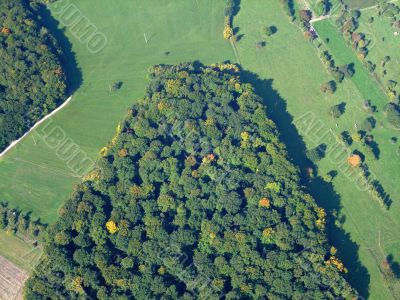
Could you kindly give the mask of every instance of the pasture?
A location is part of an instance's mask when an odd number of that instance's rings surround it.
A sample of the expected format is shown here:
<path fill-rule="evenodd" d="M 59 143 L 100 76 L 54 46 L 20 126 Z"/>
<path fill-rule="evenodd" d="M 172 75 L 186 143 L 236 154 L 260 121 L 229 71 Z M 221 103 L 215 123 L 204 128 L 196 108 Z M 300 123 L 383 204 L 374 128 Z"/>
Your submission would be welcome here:
<path fill-rule="evenodd" d="M 396 32 L 400 33 L 400 29 L 396 29 L 392 26 L 389 18 L 385 16 L 377 16 L 377 9 L 372 9 L 363 11 L 359 20 L 359 30 L 366 34 L 367 38 L 371 40 L 371 45 L 369 49 L 368 59 L 376 64 L 376 68 L 375 72 L 383 85 L 386 85 L 388 80 L 398 80 L 400 77 L 400 34 L 396 34 Z M 383 68 L 382 62 L 386 56 L 390 56 L 390 60 Z M 400 87 L 397 85 L 397 91 L 400 92 Z M 373 21 L 372 23 L 368 21 L 372 17 Z M 385 69 L 386 74 L 383 73 Z"/>
<path fill-rule="evenodd" d="M 362 108 L 362 103 L 366 96 L 373 97 L 381 108 L 387 100 L 372 80 L 358 68 L 358 75 L 338 85 L 338 89 L 334 95 L 325 95 L 320 92 L 320 85 L 332 78 L 320 61 L 315 46 L 304 39 L 303 34 L 297 26 L 289 22 L 278 2 L 270 2 L 266 5 L 257 0 L 242 6 L 234 22 L 243 36 L 237 44 L 238 54 L 243 67 L 250 72 L 243 74 L 256 85 L 256 91 L 265 98 L 271 118 L 275 120 L 287 145 L 290 154 L 303 171 L 310 166 L 305 157 L 305 149 L 315 147 L 322 143 L 326 144 L 329 155 L 318 164 L 320 176 L 332 170 L 339 171 L 332 185 L 317 178 L 311 182 L 311 190 L 318 203 L 337 217 L 332 217 L 328 231 L 331 243 L 336 246 L 349 269 L 349 281 L 359 290 L 364 297 L 387 299 L 393 298 L 392 292 L 385 286 L 380 270 L 380 265 L 387 255 L 393 255 L 393 261 L 400 261 L 399 241 L 395 238 L 400 228 L 400 220 L 395 216 L 399 214 L 400 206 L 396 196 L 400 194 L 400 189 L 392 178 L 399 178 L 399 162 L 397 154 L 398 145 L 389 144 L 389 138 L 400 134 L 387 127 L 383 114 L 378 113 L 379 125 L 373 132 L 381 151 L 379 161 L 373 161 L 367 158 L 368 164 L 388 192 L 395 197 L 390 212 L 384 212 L 369 194 L 358 189 L 354 181 L 346 176 L 346 172 L 340 171 L 340 162 L 329 157 L 335 155 L 338 134 L 347 129 L 350 133 L 355 132 L 354 124 L 360 124 L 368 116 Z M 298 120 L 310 114 L 322 123 L 321 132 L 305 132 Z M 328 113 L 330 106 L 346 102 L 346 113 L 338 120 L 334 120 Z M 261 34 L 260 28 L 267 25 L 275 25 L 278 31 L 272 36 L 267 38 Z M 340 59 L 357 63 L 349 48 Z M 265 40 L 265 47 L 261 48 L 256 47 L 256 41 Z M 329 42 L 329 47 L 342 47 L 334 42 Z M 356 143 L 351 150 L 360 147 Z M 290 123 L 297 123 L 297 128 Z"/>

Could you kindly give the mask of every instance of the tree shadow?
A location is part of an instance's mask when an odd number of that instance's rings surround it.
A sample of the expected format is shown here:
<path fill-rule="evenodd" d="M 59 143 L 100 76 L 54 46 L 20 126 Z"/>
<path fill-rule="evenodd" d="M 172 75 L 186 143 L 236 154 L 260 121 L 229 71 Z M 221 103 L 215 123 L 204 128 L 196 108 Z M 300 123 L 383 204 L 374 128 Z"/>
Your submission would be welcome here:
<path fill-rule="evenodd" d="M 327 230 L 329 243 L 337 248 L 340 256 L 349 272 L 347 278 L 348 282 L 359 292 L 362 297 L 369 298 L 369 292 L 370 276 L 367 269 L 362 264 L 358 256 L 359 250 L 359 245 L 352 240 L 350 234 L 340 227 L 340 223 L 344 223 L 346 216 L 341 213 L 342 208 L 340 195 L 336 193 L 331 183 L 327 183 L 318 176 L 309 183 L 312 196 L 316 199 L 318 205 L 322 207 L 326 210 L 328 216 L 327 221 Z M 339 222 L 335 222 L 336 219 Z"/>
<path fill-rule="evenodd" d="M 232 15 L 233 17 L 237 15 L 238 14 L 240 10 L 241 0 L 233 0 L 234 5 L 233 6 L 233 11 Z"/>
<path fill-rule="evenodd" d="M 71 43 L 68 39 L 65 34 L 65 29 L 60 29 L 58 28 L 60 24 L 51 14 L 49 9 L 44 5 L 40 5 L 35 9 L 41 18 L 41 23 L 43 23 L 56 40 L 59 46 L 62 50 L 62 55 L 59 55 L 61 63 L 66 73 L 67 81 L 68 94 L 71 95 L 81 86 L 83 80 L 82 76 L 82 72 L 77 62 L 76 54 L 73 52 Z"/>
<path fill-rule="evenodd" d="M 309 185 L 311 195 L 316 199 L 317 204 L 325 209 L 328 215 L 327 231 L 329 243 L 337 248 L 342 259 L 349 270 L 347 278 L 349 282 L 363 297 L 368 298 L 369 292 L 370 276 L 367 269 L 362 264 L 358 255 L 359 247 L 351 238 L 350 234 L 346 232 L 340 227 L 336 225 L 334 215 L 339 215 L 344 221 L 345 215 L 341 214 L 342 206 L 340 200 L 340 196 L 335 191 L 332 184 L 324 181 L 318 177 L 310 181 L 306 176 L 302 176 L 302 183 Z M 307 148 L 302 138 L 293 123 L 293 118 L 287 110 L 286 102 L 272 86 L 274 80 L 270 79 L 266 80 L 261 79 L 258 75 L 249 71 L 241 70 L 241 77 L 243 82 L 247 82 L 252 84 L 257 94 L 263 98 L 267 108 L 267 116 L 274 121 L 279 129 L 281 141 L 285 143 L 290 159 L 303 171 L 309 168 L 316 170 L 316 166 L 309 161 L 306 155 Z"/>
<path fill-rule="evenodd" d="M 390 267 L 397 279 L 400 279 L 400 264 L 398 262 L 394 261 L 394 258 L 392 254 L 389 254 L 386 259 L 388 262 L 390 266 Z"/>
<path fill-rule="evenodd" d="M 338 107 L 341 114 L 344 114 L 346 110 L 346 103 L 344 102 L 340 102 L 342 103 L 338 104 Z"/>
<path fill-rule="evenodd" d="M 291 15 L 295 16 L 295 5 L 294 0 L 288 0 L 288 7 L 291 14 Z"/>
<path fill-rule="evenodd" d="M 371 141 L 367 143 L 371 148 L 374 155 L 376 159 L 379 159 L 380 157 L 380 150 L 378 145 L 375 141 Z"/>
<path fill-rule="evenodd" d="M 246 35 L 244 34 L 238 34 L 236 37 L 237 42 L 238 42 Z"/>

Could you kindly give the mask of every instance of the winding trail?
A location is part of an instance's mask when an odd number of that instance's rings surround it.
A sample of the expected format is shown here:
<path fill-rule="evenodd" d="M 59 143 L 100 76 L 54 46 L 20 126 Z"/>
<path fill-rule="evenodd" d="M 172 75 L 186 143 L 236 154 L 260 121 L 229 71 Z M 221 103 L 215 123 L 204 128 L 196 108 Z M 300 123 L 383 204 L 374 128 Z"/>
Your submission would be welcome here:
<path fill-rule="evenodd" d="M 40 120 L 36 123 L 23 135 L 17 140 L 13 141 L 4 151 L 0 153 L 0 159 L 2 159 L 6 153 L 16 146 L 17 144 L 23 140 L 26 136 L 40 125 L 59 111 L 63 108 L 72 100 L 72 96 L 70 96 L 64 103 L 47 115 Z"/>

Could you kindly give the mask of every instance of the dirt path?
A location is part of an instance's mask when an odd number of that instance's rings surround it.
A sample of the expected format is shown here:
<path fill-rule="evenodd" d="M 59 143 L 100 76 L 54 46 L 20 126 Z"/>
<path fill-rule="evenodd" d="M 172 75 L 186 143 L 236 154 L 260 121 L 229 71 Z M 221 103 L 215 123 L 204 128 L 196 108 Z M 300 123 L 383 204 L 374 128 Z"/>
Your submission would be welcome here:
<path fill-rule="evenodd" d="M 317 17 L 310 20 L 310 23 L 312 23 L 320 21 L 327 19 L 328 19 L 332 16 L 330 15 L 322 15 L 324 16 Z"/>
<path fill-rule="evenodd" d="M 24 284 L 28 277 L 28 273 L 25 271 L 19 268 L 9 261 L 1 256 L 0 257 L 0 300 L 22 300 L 22 292 Z"/>
<path fill-rule="evenodd" d="M 0 153 L 0 159 L 9 151 L 14 147 L 32 131 L 52 116 L 63 108 L 72 100 L 72 96 L 70 96 L 64 103 L 54 110 L 49 114 L 44 117 L 36 123 L 35 122 L 34 126 L 29 129 L 22 137 L 17 140 L 12 142 L 4 151 Z"/>

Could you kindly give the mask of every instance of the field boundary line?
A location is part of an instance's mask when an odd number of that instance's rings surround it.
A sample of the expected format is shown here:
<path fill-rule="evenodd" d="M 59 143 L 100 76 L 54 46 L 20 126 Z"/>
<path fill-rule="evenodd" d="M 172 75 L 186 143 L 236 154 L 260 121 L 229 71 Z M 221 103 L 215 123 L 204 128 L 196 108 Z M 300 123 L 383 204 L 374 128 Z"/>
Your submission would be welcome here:
<path fill-rule="evenodd" d="M 72 96 L 70 96 L 64 103 L 47 115 L 37 122 L 24 134 L 18 139 L 12 142 L 4 151 L 0 153 L 0 159 L 8 152 L 13 148 L 20 142 L 31 132 L 48 119 L 63 108 L 72 100 Z"/>
<path fill-rule="evenodd" d="M 63 172 L 64 171 L 60 169 L 58 170 L 50 168 L 44 165 L 37 164 L 37 163 L 21 159 L 20 157 L 18 157 L 14 158 L 15 161 L 22 162 L 28 164 L 30 164 L 39 168 L 45 169 L 55 174 L 61 175 L 64 176 L 79 178 L 83 178 L 82 177 L 75 175 L 71 173 Z"/>

